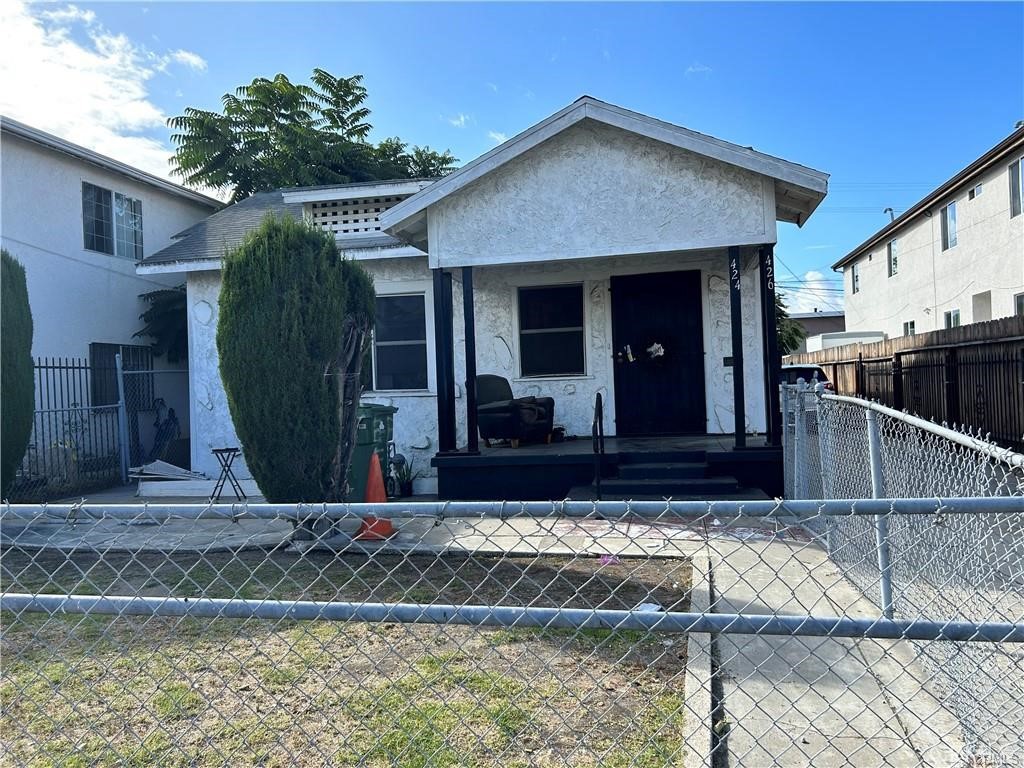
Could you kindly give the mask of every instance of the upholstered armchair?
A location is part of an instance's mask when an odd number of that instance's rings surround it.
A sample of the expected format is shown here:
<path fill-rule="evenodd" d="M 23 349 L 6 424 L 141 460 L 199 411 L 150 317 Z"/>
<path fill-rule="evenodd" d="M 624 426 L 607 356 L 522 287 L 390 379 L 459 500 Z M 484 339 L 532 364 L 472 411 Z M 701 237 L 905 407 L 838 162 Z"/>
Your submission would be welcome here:
<path fill-rule="evenodd" d="M 477 410 L 479 433 L 488 448 L 492 439 L 509 439 L 514 449 L 522 441 L 550 442 L 553 424 L 554 400 L 548 397 L 535 397 L 513 398 L 512 390 L 508 380 L 500 376 L 484 374 L 476 377 Z"/>

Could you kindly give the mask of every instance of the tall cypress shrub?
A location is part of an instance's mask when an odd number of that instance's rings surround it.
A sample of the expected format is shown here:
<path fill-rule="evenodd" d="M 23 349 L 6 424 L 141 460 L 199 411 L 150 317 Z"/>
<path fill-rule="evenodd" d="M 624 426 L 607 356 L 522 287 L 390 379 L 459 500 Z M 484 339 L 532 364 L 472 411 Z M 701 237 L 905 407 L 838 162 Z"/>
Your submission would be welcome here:
<path fill-rule="evenodd" d="M 265 497 L 271 502 L 332 501 L 345 499 L 345 480 L 355 438 L 355 415 L 360 393 L 360 369 L 373 318 L 373 288 L 370 278 L 358 265 L 342 259 L 330 235 L 293 219 L 268 216 L 255 232 L 225 258 L 217 334 L 220 369 L 231 414 L 247 464 Z"/>
<path fill-rule="evenodd" d="M 29 303 L 25 271 L 22 265 L 5 250 L 0 251 L 0 354 L 0 450 L 0 495 L 6 496 L 25 453 L 32 428 L 34 405 L 33 363 L 31 356 L 33 325 Z"/>

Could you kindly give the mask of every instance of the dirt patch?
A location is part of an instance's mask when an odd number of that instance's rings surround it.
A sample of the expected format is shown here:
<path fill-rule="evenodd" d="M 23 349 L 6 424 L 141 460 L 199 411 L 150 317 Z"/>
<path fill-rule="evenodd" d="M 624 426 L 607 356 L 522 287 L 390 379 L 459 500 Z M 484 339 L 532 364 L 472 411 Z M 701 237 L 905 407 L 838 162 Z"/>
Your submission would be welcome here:
<path fill-rule="evenodd" d="M 686 636 L 630 631 L 564 630 L 290 621 L 4 614 L 0 700 L 7 759 L 17 764 L 126 765 L 606 766 L 664 766 L 681 762 Z M 185 557 L 7 552 L 0 564 L 5 592 L 125 594 L 501 605 L 622 609 L 653 602 L 673 611 L 689 608 L 690 563 L 683 559 L 513 558 L 506 557 L 366 556 L 281 552 Z"/>

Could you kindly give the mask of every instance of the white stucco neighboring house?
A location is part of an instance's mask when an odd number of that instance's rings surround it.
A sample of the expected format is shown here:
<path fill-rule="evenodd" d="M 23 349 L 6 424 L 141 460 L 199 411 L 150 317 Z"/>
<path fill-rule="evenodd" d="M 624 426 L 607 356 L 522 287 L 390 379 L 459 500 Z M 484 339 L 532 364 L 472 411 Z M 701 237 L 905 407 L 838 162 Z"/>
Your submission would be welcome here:
<path fill-rule="evenodd" d="M 832 268 L 843 273 L 847 331 L 879 331 L 891 338 L 1024 314 L 1024 126 L 1015 131 L 834 264 Z"/>
<path fill-rule="evenodd" d="M 175 235 L 212 214 L 222 204 L 215 200 L 6 117 L 0 119 L 0 199 L 0 236 L 3 246 L 25 266 L 34 325 L 33 357 L 88 357 L 91 344 L 139 345 L 147 342 L 132 336 L 141 326 L 139 316 L 145 307 L 138 295 L 182 282 L 179 276 L 136 273 L 135 263 L 171 244 Z"/>
<path fill-rule="evenodd" d="M 466 403 L 472 370 L 508 379 L 516 396 L 543 396 L 555 399 L 554 421 L 569 435 L 590 436 L 596 393 L 604 395 L 606 431 L 611 435 L 739 434 L 736 440 L 771 429 L 766 314 L 774 292 L 772 252 L 778 220 L 803 225 L 827 193 L 827 174 L 585 97 L 442 179 L 382 182 L 262 192 L 197 224 L 173 245 L 144 259 L 137 269 L 143 275 L 185 274 L 188 286 L 193 468 L 216 475 L 211 447 L 237 444 L 218 371 L 215 343 L 222 257 L 268 214 L 301 216 L 333 233 L 344 256 L 357 260 L 372 274 L 378 299 L 371 388 L 362 399 L 396 406 L 396 448 L 425 472 L 416 485 L 418 493 L 437 490 L 437 456 L 458 456 L 475 442 L 467 427 L 476 413 Z M 737 425 L 735 404 L 744 404 Z"/>

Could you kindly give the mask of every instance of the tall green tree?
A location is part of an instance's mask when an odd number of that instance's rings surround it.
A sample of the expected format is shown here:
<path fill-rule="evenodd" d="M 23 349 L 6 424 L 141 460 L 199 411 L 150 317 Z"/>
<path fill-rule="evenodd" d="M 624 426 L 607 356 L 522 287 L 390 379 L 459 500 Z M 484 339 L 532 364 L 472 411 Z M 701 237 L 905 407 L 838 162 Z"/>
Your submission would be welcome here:
<path fill-rule="evenodd" d="M 374 293 L 370 278 L 357 263 L 342 259 L 330 235 L 293 219 L 268 216 L 259 228 L 225 258 L 217 334 L 220 369 L 231 414 L 249 469 L 269 502 L 341 501 L 345 499 L 347 473 L 355 443 L 356 415 L 361 387 L 361 368 L 373 323 Z"/>
<path fill-rule="evenodd" d="M 806 337 L 806 333 L 803 327 L 789 316 L 787 307 L 780 293 L 775 293 L 775 301 L 777 334 L 779 353 L 784 356 L 795 350 Z"/>
<path fill-rule="evenodd" d="M 6 250 L 0 250 L 0 401 L 0 436 L 0 495 L 6 497 L 25 453 L 32 429 L 34 406 L 33 363 L 31 353 L 33 326 L 24 267 Z"/>
<path fill-rule="evenodd" d="M 437 152 L 425 147 L 411 147 L 395 137 L 374 145 L 366 140 L 371 129 L 362 76 L 337 77 L 320 68 L 313 70 L 310 84 L 294 83 L 282 73 L 271 79 L 257 78 L 222 97 L 222 112 L 190 108 L 168 121 L 176 148 L 172 162 L 174 172 L 190 184 L 230 191 L 232 203 L 258 192 L 284 187 L 336 184 L 395 178 L 435 177 L 453 171 L 458 160 L 447 151 Z"/>

